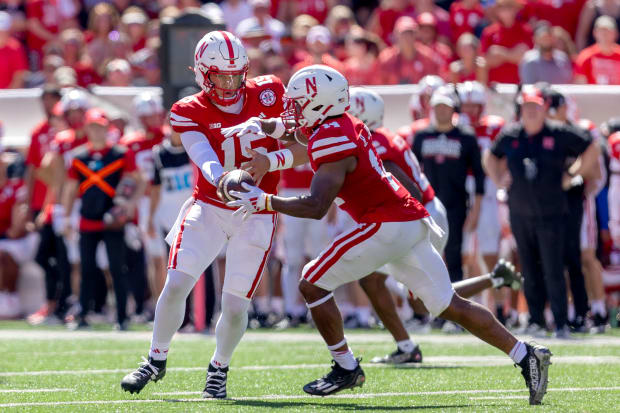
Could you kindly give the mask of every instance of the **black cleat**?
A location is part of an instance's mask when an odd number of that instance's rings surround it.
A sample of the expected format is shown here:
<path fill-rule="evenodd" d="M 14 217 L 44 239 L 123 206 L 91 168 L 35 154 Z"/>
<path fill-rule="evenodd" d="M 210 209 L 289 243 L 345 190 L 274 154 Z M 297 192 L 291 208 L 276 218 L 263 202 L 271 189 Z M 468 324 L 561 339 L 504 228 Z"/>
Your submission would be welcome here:
<path fill-rule="evenodd" d="M 609 327 L 608 320 L 609 316 L 608 314 L 604 316 L 601 315 L 597 313 L 598 314 L 594 314 L 593 319 L 593 325 L 590 330 L 591 335 L 592 334 L 602 334 L 606 332 Z"/>
<path fill-rule="evenodd" d="M 324 396 L 331 395 L 346 389 L 352 389 L 356 387 L 362 387 L 365 381 L 365 375 L 359 363 L 362 359 L 357 359 L 358 365 L 354 370 L 347 370 L 343 368 L 335 361 L 333 361 L 331 372 L 322 378 L 318 379 L 307 384 L 303 387 L 303 391 L 311 395 Z"/>
<path fill-rule="evenodd" d="M 219 368 L 214 366 L 210 363 L 207 371 L 205 388 L 204 389 L 202 395 L 203 398 L 226 398 L 226 386 L 228 367 L 223 368 Z"/>
<path fill-rule="evenodd" d="M 422 353 L 418 345 L 416 345 L 412 352 L 404 352 L 397 348 L 397 350 L 390 354 L 382 357 L 380 356 L 376 357 L 371 360 L 371 363 L 392 364 L 396 365 L 400 364 L 411 363 L 422 363 Z"/>
<path fill-rule="evenodd" d="M 522 374 L 525 380 L 530 393 L 529 400 L 530 405 L 540 405 L 546 392 L 548 381 L 548 368 L 551 363 L 550 360 L 552 354 L 548 348 L 535 344 L 526 344 L 527 354 L 522 361 L 518 363 L 522 370 Z"/>
<path fill-rule="evenodd" d="M 505 259 L 500 259 L 495 266 L 491 273 L 491 277 L 494 279 L 499 279 L 503 282 L 496 288 L 500 288 L 505 286 L 509 287 L 514 290 L 519 290 L 521 287 L 523 282 L 522 277 L 520 273 L 515 272 L 515 268 L 513 264 L 509 261 L 503 260 Z"/>
<path fill-rule="evenodd" d="M 148 360 L 142 357 L 143 362 L 141 363 L 139 368 L 133 372 L 128 374 L 122 379 L 121 384 L 122 389 L 131 393 L 139 393 L 146 385 L 150 381 L 156 382 L 164 377 L 166 372 L 165 365 L 167 361 L 156 361 L 150 358 Z M 158 364 L 159 366 L 153 365 Z"/>

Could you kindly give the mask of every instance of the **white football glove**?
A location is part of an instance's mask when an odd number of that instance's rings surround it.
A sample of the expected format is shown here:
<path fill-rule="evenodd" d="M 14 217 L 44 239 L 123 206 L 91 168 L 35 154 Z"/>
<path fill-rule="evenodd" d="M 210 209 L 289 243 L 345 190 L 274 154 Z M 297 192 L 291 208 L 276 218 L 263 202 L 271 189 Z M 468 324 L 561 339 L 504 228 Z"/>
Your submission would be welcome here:
<path fill-rule="evenodd" d="M 266 193 L 258 187 L 250 185 L 244 182 L 241 186 L 249 192 L 229 191 L 230 195 L 239 199 L 227 202 L 227 206 L 232 207 L 238 207 L 238 209 L 232 214 L 235 215 L 243 214 L 243 219 L 245 220 L 254 213 L 265 210 L 272 211 L 270 199 L 272 195 Z"/>
<path fill-rule="evenodd" d="M 240 124 L 230 127 L 221 129 L 221 132 L 225 138 L 237 136 L 251 135 L 257 137 L 266 137 L 266 134 L 262 130 L 260 119 L 257 117 L 253 117 Z"/>

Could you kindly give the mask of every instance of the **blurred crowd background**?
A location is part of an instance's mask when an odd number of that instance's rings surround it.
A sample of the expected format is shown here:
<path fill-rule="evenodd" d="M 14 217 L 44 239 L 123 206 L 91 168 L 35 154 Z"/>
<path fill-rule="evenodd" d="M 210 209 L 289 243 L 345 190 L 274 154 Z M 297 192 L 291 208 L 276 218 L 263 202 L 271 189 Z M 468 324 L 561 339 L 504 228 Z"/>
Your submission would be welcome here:
<path fill-rule="evenodd" d="M 286 82 L 291 73 L 304 66 L 319 62 L 344 72 L 352 85 L 417 83 L 424 75 L 437 74 L 449 81 L 477 80 L 483 83 L 563 83 L 620 84 L 620 48 L 617 43 L 617 25 L 620 20 L 620 0 L 440 0 L 371 0 L 367 1 L 309 0 L 228 0 L 207 3 L 196 0 L 81 0 L 3 0 L 0 6 L 0 62 L 0 88 L 36 87 L 52 81 L 65 85 L 145 86 L 160 84 L 158 59 L 160 21 L 180 15 L 187 8 L 201 8 L 209 16 L 222 19 L 228 29 L 242 39 L 248 48 L 251 62 L 249 77 L 267 73 L 277 74 Z"/>

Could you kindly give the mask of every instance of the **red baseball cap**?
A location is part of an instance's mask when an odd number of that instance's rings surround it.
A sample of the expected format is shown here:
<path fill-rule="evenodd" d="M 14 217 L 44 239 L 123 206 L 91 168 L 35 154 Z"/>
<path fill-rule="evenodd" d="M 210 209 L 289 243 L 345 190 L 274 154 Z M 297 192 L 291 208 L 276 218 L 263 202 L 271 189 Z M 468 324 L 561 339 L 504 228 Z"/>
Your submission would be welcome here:
<path fill-rule="evenodd" d="M 424 12 L 417 17 L 417 22 L 419 25 L 423 25 L 436 26 L 437 24 L 437 20 L 433 14 L 429 12 Z"/>
<path fill-rule="evenodd" d="M 539 105 L 543 106 L 545 102 L 542 92 L 539 88 L 529 85 L 523 86 L 520 96 L 520 104 L 529 103 L 535 103 Z"/>
<path fill-rule="evenodd" d="M 109 122 L 104 111 L 98 108 L 91 108 L 86 112 L 85 117 L 85 123 L 88 124 L 94 123 L 98 124 L 102 126 L 108 126 Z"/>
<path fill-rule="evenodd" d="M 396 20 L 394 28 L 394 33 L 399 34 L 405 31 L 415 31 L 418 29 L 418 25 L 412 17 L 408 16 L 401 16 Z"/>

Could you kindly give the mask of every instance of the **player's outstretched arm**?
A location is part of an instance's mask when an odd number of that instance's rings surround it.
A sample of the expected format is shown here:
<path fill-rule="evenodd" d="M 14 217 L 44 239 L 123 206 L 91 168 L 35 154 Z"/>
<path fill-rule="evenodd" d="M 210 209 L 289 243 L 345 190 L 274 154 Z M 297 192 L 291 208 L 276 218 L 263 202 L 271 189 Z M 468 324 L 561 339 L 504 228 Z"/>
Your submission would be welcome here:
<path fill-rule="evenodd" d="M 270 152 L 266 154 L 260 153 L 252 149 L 247 149 L 252 158 L 248 161 L 241 164 L 241 168 L 247 171 L 251 175 L 255 182 L 259 182 L 267 172 L 292 168 L 307 163 L 309 159 L 306 148 L 298 143 L 291 143 L 281 150 Z"/>
<path fill-rule="evenodd" d="M 323 218 L 327 213 L 343 184 L 347 173 L 351 171 L 356 167 L 357 161 L 355 157 L 351 156 L 335 162 L 321 164 L 316 172 L 311 183 L 310 194 L 298 197 L 284 198 L 285 197 L 272 196 L 270 202 L 273 210 L 279 212 L 296 217 L 318 219 Z"/>
<path fill-rule="evenodd" d="M 393 175 L 409 192 L 413 197 L 421 203 L 423 202 L 423 195 L 420 189 L 416 183 L 411 180 L 407 175 L 395 162 L 388 160 L 384 160 L 383 163 L 385 170 Z"/>

